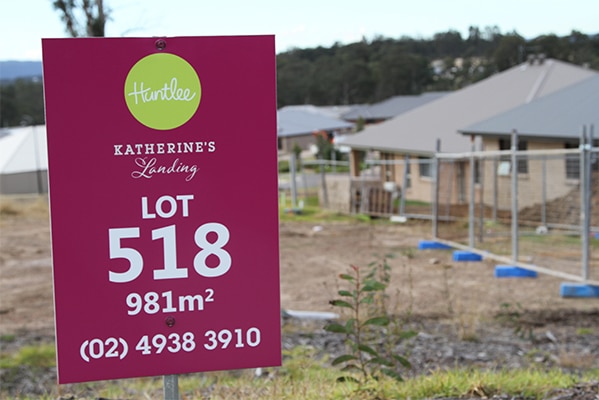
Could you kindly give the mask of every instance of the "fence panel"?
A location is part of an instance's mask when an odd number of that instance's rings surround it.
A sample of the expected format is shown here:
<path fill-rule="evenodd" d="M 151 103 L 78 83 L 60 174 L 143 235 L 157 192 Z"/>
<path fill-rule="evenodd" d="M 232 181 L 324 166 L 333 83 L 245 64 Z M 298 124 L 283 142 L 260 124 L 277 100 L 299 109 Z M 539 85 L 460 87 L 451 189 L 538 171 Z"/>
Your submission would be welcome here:
<path fill-rule="evenodd" d="M 388 217 L 400 215 L 409 218 L 432 219 L 433 211 L 433 183 L 434 159 L 419 159 L 406 157 L 388 159 L 372 158 L 365 160 L 359 177 L 352 178 L 352 191 L 351 200 L 353 213 L 361 213 L 373 216 Z"/>
<path fill-rule="evenodd" d="M 332 160 L 309 160 L 297 159 L 291 156 L 279 159 L 279 195 L 281 207 L 299 211 L 304 205 L 316 198 L 320 206 L 327 209 L 345 213 L 350 213 L 349 202 L 349 184 L 350 180 L 349 171 L 349 162 Z"/>
<path fill-rule="evenodd" d="M 438 186 L 438 212 L 434 222 L 437 238 L 460 245 L 514 264 L 574 280 L 599 280 L 599 262 L 592 257 L 592 250 L 599 247 L 594 235 L 598 232 L 599 208 L 589 206 L 599 202 L 599 178 L 597 173 L 591 174 L 590 162 L 593 158 L 581 149 L 536 151 L 477 152 L 466 155 L 439 154 L 440 173 Z M 443 198 L 451 199 L 450 212 L 443 212 L 444 204 Z M 448 195 L 448 186 L 458 190 L 459 196 Z M 452 171 L 445 174 L 454 178 L 444 178 L 444 172 L 457 167 L 459 172 Z M 464 203 L 462 193 L 469 193 Z"/>

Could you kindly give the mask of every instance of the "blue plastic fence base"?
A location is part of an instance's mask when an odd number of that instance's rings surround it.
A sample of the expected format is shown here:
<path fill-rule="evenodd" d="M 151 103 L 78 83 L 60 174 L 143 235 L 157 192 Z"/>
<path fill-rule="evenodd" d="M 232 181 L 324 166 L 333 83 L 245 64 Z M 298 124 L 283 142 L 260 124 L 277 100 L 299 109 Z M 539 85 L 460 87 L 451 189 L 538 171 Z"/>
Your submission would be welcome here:
<path fill-rule="evenodd" d="M 451 249 L 451 246 L 439 242 L 427 240 L 421 240 L 418 245 L 418 249 L 420 250 L 431 249 Z"/>
<path fill-rule="evenodd" d="M 538 276 L 537 272 L 525 269 L 520 267 L 508 265 L 496 265 L 495 270 L 495 277 L 500 278 L 508 278 L 512 277 L 517 278 L 535 278 Z"/>
<path fill-rule="evenodd" d="M 584 298 L 599 297 L 599 286 L 594 286 L 581 283 L 562 283 L 560 289 L 560 293 L 561 297 L 578 298 Z"/>
<path fill-rule="evenodd" d="M 459 250 L 457 250 L 453 252 L 453 261 L 482 261 L 482 256 L 478 254 L 472 252 Z"/>

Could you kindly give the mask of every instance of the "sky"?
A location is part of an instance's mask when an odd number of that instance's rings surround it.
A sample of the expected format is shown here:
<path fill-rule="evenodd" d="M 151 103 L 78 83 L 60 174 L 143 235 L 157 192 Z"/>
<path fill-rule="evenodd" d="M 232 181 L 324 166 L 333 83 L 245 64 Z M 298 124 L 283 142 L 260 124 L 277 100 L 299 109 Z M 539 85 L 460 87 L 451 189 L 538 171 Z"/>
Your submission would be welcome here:
<path fill-rule="evenodd" d="M 482 32 L 486 26 L 497 26 L 502 33 L 515 32 L 528 39 L 545 34 L 568 35 L 573 29 L 589 35 L 599 33 L 599 0 L 366 0 L 295 0 L 103 0 L 111 11 L 111 19 L 106 26 L 106 36 L 117 37 L 245 35 L 275 34 L 276 53 L 296 48 L 329 47 L 336 43 L 347 44 L 365 39 L 371 40 L 378 36 L 397 39 L 406 36 L 416 39 L 431 39 L 435 33 L 457 30 L 466 39 L 469 26 L 478 26 Z M 51 0 L 4 0 L 0 6 L 0 60 L 38 61 L 42 59 L 41 38 L 56 38 L 67 37 L 58 12 L 53 9 Z"/>

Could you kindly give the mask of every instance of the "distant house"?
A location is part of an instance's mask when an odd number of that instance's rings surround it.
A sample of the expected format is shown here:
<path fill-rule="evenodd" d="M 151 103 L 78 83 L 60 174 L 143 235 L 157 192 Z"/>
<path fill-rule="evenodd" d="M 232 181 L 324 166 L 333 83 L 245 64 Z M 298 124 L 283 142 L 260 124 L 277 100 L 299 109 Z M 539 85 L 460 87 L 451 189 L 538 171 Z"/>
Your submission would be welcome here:
<path fill-rule="evenodd" d="M 458 153 L 471 151 L 473 146 L 472 138 L 467 135 L 459 134 L 460 130 L 521 105 L 526 104 L 591 77 L 598 76 L 597 72 L 557 60 L 546 59 L 521 64 L 464 88 L 451 93 L 376 125 L 367 126 L 365 130 L 347 138 L 343 143 L 351 148 L 351 167 L 353 179 L 360 178 L 359 164 L 363 153 L 375 153 L 387 163 L 381 166 L 378 177 L 381 182 L 392 182 L 402 187 L 405 165 L 402 161 L 407 159 L 419 161 L 418 167 L 410 167 L 408 185 L 400 190 L 406 198 L 430 202 L 432 186 L 432 169 L 428 163 L 437 151 L 437 142 L 440 141 L 440 152 Z M 465 177 L 469 176 L 469 162 L 460 162 L 450 168 L 440 169 L 439 184 L 445 187 L 451 197 L 446 200 L 452 204 L 464 203 L 468 197 L 469 189 Z"/>
<path fill-rule="evenodd" d="M 25 126 L 27 127 L 4 128 L 0 129 L 0 194 L 9 194 L 47 193 L 48 189 L 47 179 L 48 163 L 46 137 L 46 126 Z"/>
<path fill-rule="evenodd" d="M 321 109 L 315 106 L 291 106 L 279 109 L 277 113 L 277 124 L 278 150 L 286 152 L 291 152 L 297 146 L 304 150 L 309 149 L 310 145 L 316 144 L 316 134 L 325 134 L 332 139 L 334 136 L 350 132 L 354 129 L 354 124 L 332 116 L 333 111 L 329 108 Z"/>
<path fill-rule="evenodd" d="M 480 136 L 485 150 L 506 150 L 510 148 L 512 132 L 517 132 L 519 150 L 546 150 L 579 149 L 581 134 L 584 125 L 590 130 L 591 126 L 599 129 L 599 74 L 591 77 L 528 103 L 459 130 L 464 135 L 469 136 L 473 135 Z M 519 186 L 520 208 L 567 196 L 573 191 L 577 191 L 580 175 L 580 166 L 579 157 L 566 156 L 546 157 L 541 162 L 524 158 L 519 159 L 517 165 L 519 180 L 523 183 Z M 483 197 L 488 205 L 496 192 L 503 194 L 497 197 L 499 209 L 510 209 L 511 178 L 509 174 L 499 177 L 496 187 L 485 187 Z M 495 172 L 491 167 L 484 170 L 484 181 L 490 182 Z M 545 190 L 540 190 L 542 176 L 550 177 L 551 184 L 545 186 Z M 594 142 L 597 143 L 599 132 L 595 132 Z"/>
<path fill-rule="evenodd" d="M 342 115 L 342 118 L 347 121 L 356 122 L 361 119 L 368 124 L 381 122 L 390 119 L 429 102 L 437 99 L 449 93 L 450 92 L 431 92 L 418 95 L 402 95 L 394 96 L 381 102 L 370 105 L 357 106 Z"/>

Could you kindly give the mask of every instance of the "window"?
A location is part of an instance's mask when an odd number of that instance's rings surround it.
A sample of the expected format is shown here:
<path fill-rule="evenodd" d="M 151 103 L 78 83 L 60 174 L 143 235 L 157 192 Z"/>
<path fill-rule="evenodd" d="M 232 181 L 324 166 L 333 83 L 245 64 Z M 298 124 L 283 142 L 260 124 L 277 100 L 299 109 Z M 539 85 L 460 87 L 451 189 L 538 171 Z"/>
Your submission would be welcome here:
<path fill-rule="evenodd" d="M 409 188 L 411 188 L 411 162 L 408 155 L 406 155 L 405 158 L 406 161 L 407 159 L 406 166 L 406 176 L 407 180 L 406 185 L 406 189 Z"/>
<path fill-rule="evenodd" d="M 474 180 L 476 184 L 480 184 L 481 182 L 481 161 L 480 159 L 476 159 L 474 162 Z"/>
<path fill-rule="evenodd" d="M 565 162 L 566 178 L 569 179 L 573 179 L 578 180 L 580 177 L 580 156 L 577 154 L 567 154 L 565 158 Z M 579 143 L 564 143 L 564 149 L 575 149 L 579 147 Z"/>
<path fill-rule="evenodd" d="M 419 165 L 419 171 L 420 177 L 427 177 L 431 178 L 432 176 L 432 170 L 431 166 L 432 160 L 430 157 L 418 157 Z"/>
<path fill-rule="evenodd" d="M 523 155 L 517 155 L 517 172 L 520 174 L 528 174 L 528 161 L 527 156 Z M 499 139 L 499 150 L 511 150 L 511 139 Z M 527 142 L 523 140 L 519 140 L 518 147 L 518 151 L 527 151 Z M 507 155 L 501 157 L 500 161 L 511 161 L 511 155 Z"/>

